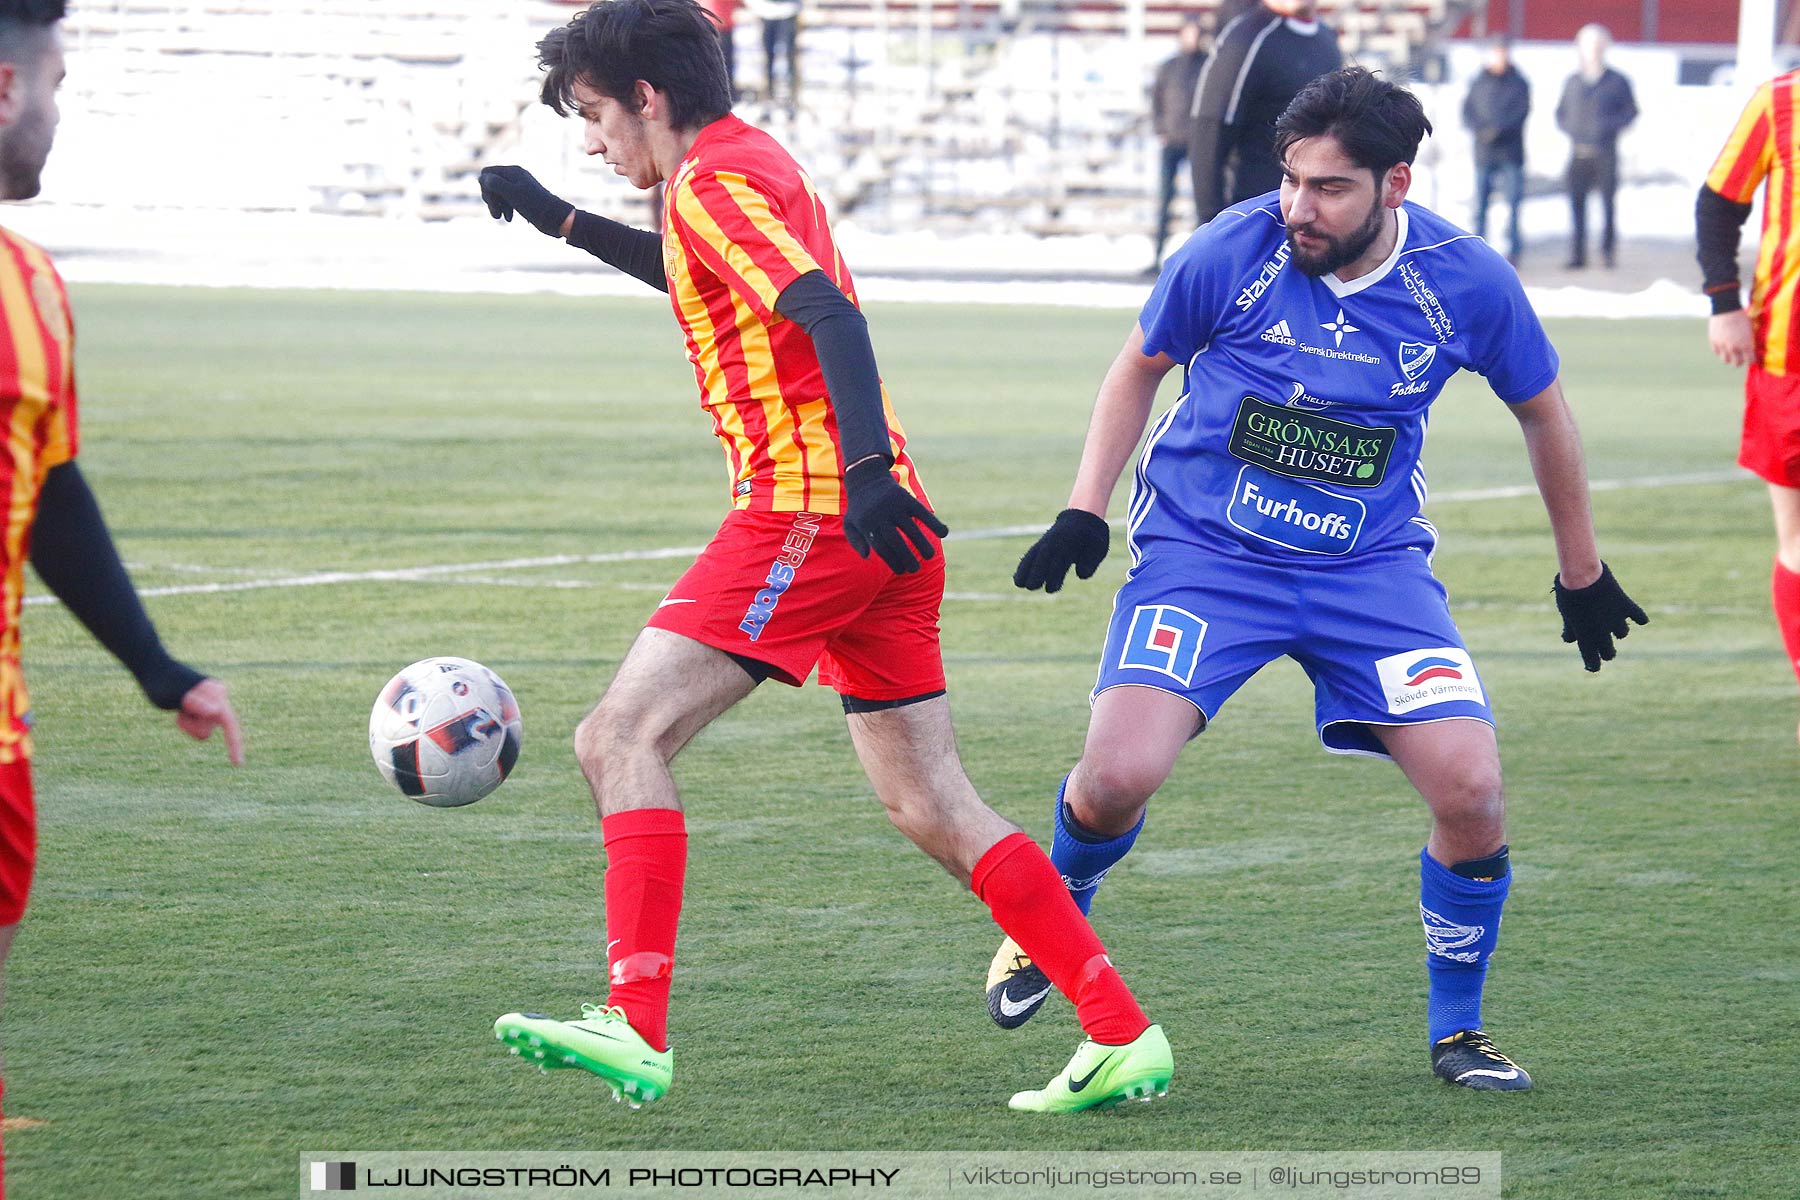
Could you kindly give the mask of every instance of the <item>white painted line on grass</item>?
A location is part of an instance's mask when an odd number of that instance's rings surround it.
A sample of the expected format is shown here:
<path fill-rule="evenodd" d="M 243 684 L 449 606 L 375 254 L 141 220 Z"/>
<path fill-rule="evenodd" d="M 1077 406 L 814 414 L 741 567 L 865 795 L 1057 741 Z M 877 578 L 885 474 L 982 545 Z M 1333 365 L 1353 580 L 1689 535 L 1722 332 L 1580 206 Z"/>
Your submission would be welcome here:
<path fill-rule="evenodd" d="M 480 573 L 575 565 L 596 565 L 694 558 L 705 548 L 700 545 L 577 555 L 557 555 L 359 571 L 339 571 L 145 588 L 138 593 L 146 597 L 217 594 L 281 588 L 298 588 L 366 582 L 405 582 L 440 579 L 446 582 L 484 585 L 581 587 L 580 581 L 557 581 L 535 584 L 480 577 Z M 1756 480 L 1748 471 L 1734 470 L 1590 481 L 1592 492 L 1642 490 Z M 1536 496 L 1535 484 L 1440 492 L 1430 497 L 1433 503 L 1479 502 Z M 1034 536 L 1046 527 L 1036 523 L 951 532 L 947 541 L 975 541 Z M 23 599 L 26 605 L 59 603 L 53 595 L 34 594 Z M 221 575 L 244 568 L 218 568 Z M 172 569 L 195 570 L 188 563 Z"/>

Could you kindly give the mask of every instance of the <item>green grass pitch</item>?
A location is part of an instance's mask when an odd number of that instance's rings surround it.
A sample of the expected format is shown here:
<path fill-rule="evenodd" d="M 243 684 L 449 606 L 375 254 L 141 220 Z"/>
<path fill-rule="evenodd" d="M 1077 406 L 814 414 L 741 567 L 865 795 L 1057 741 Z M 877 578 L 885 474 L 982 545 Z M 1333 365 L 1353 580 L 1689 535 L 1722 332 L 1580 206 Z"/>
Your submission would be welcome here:
<path fill-rule="evenodd" d="M 769 685 L 701 737 L 677 763 L 693 832 L 689 887 L 674 986 L 675 1090 L 658 1107 L 629 1115 L 577 1072 L 540 1076 L 501 1052 L 489 1023 L 511 1008 L 567 1013 L 603 994 L 599 830 L 568 739 L 684 558 L 476 567 L 413 580 L 368 578 L 369 571 L 700 546 L 724 511 L 724 474 L 666 308 L 657 302 L 76 288 L 85 464 L 141 588 L 248 584 L 342 571 L 352 580 L 165 595 L 148 601 L 171 648 L 231 682 L 250 740 L 246 769 L 180 737 L 57 606 L 26 609 L 43 845 L 33 902 L 11 963 L 4 1028 L 7 1115 L 43 1123 L 6 1134 L 8 1180 L 21 1198 L 291 1195 L 301 1149 L 1458 1149 L 1503 1151 L 1509 1197 L 1791 1196 L 1800 1072 L 1796 690 L 1766 609 L 1770 522 L 1761 485 L 1723 477 L 1735 449 L 1738 379 L 1707 356 L 1702 322 L 1555 322 L 1594 477 L 1630 483 L 1594 498 L 1604 554 L 1653 619 L 1597 677 L 1557 637 L 1548 528 L 1537 498 L 1457 498 L 1530 481 L 1515 423 L 1467 376 L 1437 406 L 1428 457 L 1442 576 L 1500 716 L 1517 878 L 1487 996 L 1488 1025 L 1540 1082 L 1524 1096 L 1464 1094 L 1428 1076 L 1415 856 L 1426 830 L 1422 807 L 1391 766 L 1319 751 L 1303 674 L 1285 661 L 1259 674 L 1187 754 L 1094 910 L 1098 928 L 1178 1055 L 1167 1102 L 1068 1121 L 1008 1113 L 1005 1098 L 1059 1070 L 1079 1036 L 1065 1001 L 1012 1035 L 991 1027 L 979 993 L 996 934 L 983 908 L 890 829 L 855 763 L 832 695 Z M 870 305 L 876 348 L 937 507 L 964 534 L 1045 521 L 1065 502 L 1096 382 L 1132 322 L 1128 312 Z M 988 801 L 1043 838 L 1055 780 L 1078 753 L 1100 635 L 1125 555 L 1054 599 L 1014 592 L 1008 576 L 1027 539 L 989 534 L 953 542 L 944 636 L 964 760 Z M 429 811 L 386 788 L 364 750 L 368 705 L 393 670 L 433 653 L 471 656 L 499 670 L 522 701 L 526 747 L 513 781 L 468 810 Z M 1714 480 L 1645 487 L 1643 480 L 1710 473 Z"/>

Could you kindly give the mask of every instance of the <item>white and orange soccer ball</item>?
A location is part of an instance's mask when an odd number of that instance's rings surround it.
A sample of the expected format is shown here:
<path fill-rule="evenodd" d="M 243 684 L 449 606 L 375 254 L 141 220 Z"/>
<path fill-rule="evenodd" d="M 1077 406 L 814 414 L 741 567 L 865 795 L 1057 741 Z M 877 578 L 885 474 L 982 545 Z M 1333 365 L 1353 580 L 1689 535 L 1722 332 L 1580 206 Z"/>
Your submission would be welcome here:
<path fill-rule="evenodd" d="M 372 756 L 382 776 L 405 796 L 436 808 L 469 805 L 494 791 L 512 771 L 522 746 L 521 713 L 512 692 L 494 672 L 471 660 L 447 656 L 421 660 L 401 670 L 380 690 L 370 717 L 369 739 Z"/>

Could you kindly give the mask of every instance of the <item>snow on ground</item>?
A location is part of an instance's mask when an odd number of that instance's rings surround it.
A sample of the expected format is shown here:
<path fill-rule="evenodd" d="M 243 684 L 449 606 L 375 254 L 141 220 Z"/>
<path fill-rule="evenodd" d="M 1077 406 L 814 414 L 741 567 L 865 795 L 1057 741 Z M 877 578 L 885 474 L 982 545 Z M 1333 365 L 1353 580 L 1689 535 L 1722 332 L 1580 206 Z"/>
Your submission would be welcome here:
<path fill-rule="evenodd" d="M 260 287 L 653 297 L 639 284 L 517 222 L 507 225 L 482 217 L 432 223 L 300 213 L 109 209 L 35 202 L 7 208 L 0 222 L 47 247 L 71 282 Z M 846 221 L 839 226 L 839 241 L 865 299 L 881 302 L 954 302 L 1137 309 L 1148 293 L 1149 238 L 1096 236 L 1041 238 L 1019 233 L 949 237 L 927 231 L 877 234 Z M 1629 237 L 1631 229 L 1676 227 L 1691 220 L 1692 190 L 1660 185 L 1635 189 L 1621 198 L 1621 226 L 1626 232 L 1620 271 L 1579 279 L 1547 267 L 1561 258 L 1559 243 L 1534 244 L 1524 271 L 1529 293 L 1542 316 L 1695 317 L 1705 314 L 1690 253 L 1672 238 L 1640 251 Z M 1533 231 L 1567 237 L 1548 222 Z"/>

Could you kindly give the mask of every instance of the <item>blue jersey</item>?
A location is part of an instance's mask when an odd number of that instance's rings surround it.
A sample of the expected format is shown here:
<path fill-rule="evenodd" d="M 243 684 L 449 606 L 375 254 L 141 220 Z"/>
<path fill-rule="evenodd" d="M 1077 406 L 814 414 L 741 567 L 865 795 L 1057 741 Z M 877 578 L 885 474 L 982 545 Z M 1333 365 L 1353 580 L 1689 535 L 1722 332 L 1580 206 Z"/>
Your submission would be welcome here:
<path fill-rule="evenodd" d="M 1414 203 L 1397 209 L 1398 237 L 1394 253 L 1374 271 L 1349 282 L 1303 274 L 1291 261 L 1277 192 L 1226 209 L 1172 255 L 1140 317 L 1146 356 L 1162 353 L 1185 365 L 1184 393 L 1154 427 L 1139 461 L 1127 520 L 1134 565 L 1146 550 L 1192 548 L 1261 561 L 1326 563 L 1404 547 L 1432 553 L 1437 535 L 1422 513 L 1427 490 L 1420 462 L 1430 406 L 1457 370 L 1476 370 L 1508 404 L 1529 400 L 1555 381 L 1559 361 L 1512 268 L 1484 242 Z"/>

